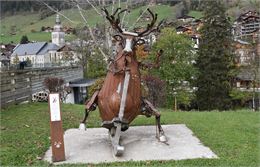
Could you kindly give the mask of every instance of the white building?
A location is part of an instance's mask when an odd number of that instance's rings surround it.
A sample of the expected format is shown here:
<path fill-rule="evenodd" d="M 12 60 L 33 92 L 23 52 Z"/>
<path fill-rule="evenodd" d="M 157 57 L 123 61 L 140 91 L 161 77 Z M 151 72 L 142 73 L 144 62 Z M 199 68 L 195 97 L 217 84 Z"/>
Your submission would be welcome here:
<path fill-rule="evenodd" d="M 13 65 L 18 57 L 20 63 L 21 62 L 26 61 L 29 59 L 30 60 L 33 67 L 44 67 L 51 66 L 51 64 L 57 60 L 58 60 L 57 55 L 57 53 L 56 53 L 59 48 L 56 44 L 44 42 L 35 42 L 37 43 L 19 44 L 15 47 L 13 52 L 11 56 L 11 62 Z"/>
<path fill-rule="evenodd" d="M 61 46 L 65 45 L 65 33 L 63 31 L 61 23 L 59 16 L 60 15 L 56 15 L 56 20 L 52 34 L 52 43 L 53 43 L 61 47 Z"/>

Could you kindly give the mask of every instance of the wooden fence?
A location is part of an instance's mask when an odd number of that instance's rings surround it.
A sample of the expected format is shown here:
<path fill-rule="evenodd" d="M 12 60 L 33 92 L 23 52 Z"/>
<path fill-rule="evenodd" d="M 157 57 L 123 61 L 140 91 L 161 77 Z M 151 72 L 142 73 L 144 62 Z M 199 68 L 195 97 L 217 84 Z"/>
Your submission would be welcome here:
<path fill-rule="evenodd" d="M 0 88 L 1 95 L 0 93 L 1 108 L 10 104 L 16 104 L 27 101 L 30 101 L 31 99 L 32 94 L 43 90 L 44 88 L 43 82 L 46 77 L 55 77 L 62 78 L 66 81 L 64 82 L 67 83 L 74 80 L 83 78 L 83 73 L 82 68 L 78 67 L 56 67 L 54 68 L 44 68 L 34 69 L 16 70 L 0 72 L 1 81 L 0 84 Z"/>

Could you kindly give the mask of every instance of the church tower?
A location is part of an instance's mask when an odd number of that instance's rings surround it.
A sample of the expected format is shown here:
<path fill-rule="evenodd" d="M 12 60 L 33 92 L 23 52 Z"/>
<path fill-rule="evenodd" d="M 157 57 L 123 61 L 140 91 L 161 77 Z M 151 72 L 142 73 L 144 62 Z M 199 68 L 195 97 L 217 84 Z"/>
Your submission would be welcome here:
<path fill-rule="evenodd" d="M 63 46 L 65 43 L 65 33 L 63 32 L 61 23 L 58 13 L 56 16 L 56 20 L 52 34 L 52 43 L 53 43 L 59 46 Z"/>

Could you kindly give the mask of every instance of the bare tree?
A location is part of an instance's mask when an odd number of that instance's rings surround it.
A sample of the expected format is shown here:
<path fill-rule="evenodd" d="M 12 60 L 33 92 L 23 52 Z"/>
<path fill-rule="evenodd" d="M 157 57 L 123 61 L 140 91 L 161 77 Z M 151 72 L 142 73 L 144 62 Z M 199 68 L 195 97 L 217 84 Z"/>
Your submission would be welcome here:
<path fill-rule="evenodd" d="M 84 72 L 85 77 L 87 76 L 86 72 L 88 71 L 89 61 L 94 55 L 99 54 L 101 54 L 97 51 L 99 51 L 94 43 L 94 42 L 95 41 L 91 40 L 90 34 L 88 29 L 83 27 L 84 28 L 79 28 L 76 30 L 76 34 L 78 38 L 73 44 L 74 49 L 76 53 L 77 58 L 79 59 L 79 63 L 82 67 Z M 104 34 L 102 29 L 101 27 L 103 26 L 97 26 L 97 27 L 93 29 L 93 32 L 97 38 L 97 42 L 101 44 L 100 45 L 99 47 L 106 51 L 105 46 L 103 46 L 103 44 L 105 40 Z"/>

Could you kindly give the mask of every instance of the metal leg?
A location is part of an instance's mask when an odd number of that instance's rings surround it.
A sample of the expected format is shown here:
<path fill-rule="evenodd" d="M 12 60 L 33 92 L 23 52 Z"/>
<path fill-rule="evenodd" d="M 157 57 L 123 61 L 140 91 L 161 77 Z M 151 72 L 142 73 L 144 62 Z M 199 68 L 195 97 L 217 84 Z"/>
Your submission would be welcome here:
<path fill-rule="evenodd" d="M 94 111 L 96 109 L 97 105 L 96 103 L 99 91 L 96 91 L 93 95 L 89 101 L 86 101 L 85 106 L 86 110 L 85 108 L 85 114 L 84 118 L 81 122 L 79 126 L 79 129 L 82 130 L 86 130 L 86 126 L 85 124 L 89 114 L 89 112 Z"/>
<path fill-rule="evenodd" d="M 85 115 L 83 120 L 81 122 L 79 126 L 79 129 L 82 130 L 86 130 L 86 125 L 85 124 L 88 117 L 90 111 L 86 109 L 85 111 Z"/>
<path fill-rule="evenodd" d="M 144 99 L 143 100 L 144 110 L 143 114 L 149 117 L 149 116 L 154 115 L 156 120 L 156 138 L 161 142 L 166 143 L 167 141 L 167 139 L 162 128 L 160 121 L 160 115 L 161 115 L 152 104 L 148 100 Z"/>
<path fill-rule="evenodd" d="M 161 142 L 167 142 L 167 139 L 161 126 L 160 120 L 160 113 L 156 113 L 159 114 L 159 116 L 156 115 L 156 117 L 155 115 L 157 127 L 156 130 L 157 128 L 156 132 L 157 131 L 156 135 L 158 140 Z"/>
<path fill-rule="evenodd" d="M 83 121 L 82 119 L 81 123 L 85 123 L 88 117 L 90 111 L 86 109 L 85 111 L 85 115 Z"/>
<path fill-rule="evenodd" d="M 120 108 L 117 120 L 114 121 L 114 125 L 113 130 L 111 128 L 110 132 L 115 132 L 114 135 L 111 135 L 111 140 L 113 147 L 113 151 L 115 156 L 120 156 L 122 155 L 124 151 L 124 147 L 120 145 L 120 138 L 121 134 L 122 122 L 124 114 L 126 102 L 127 92 L 130 78 L 130 74 L 129 71 L 125 71 L 125 75 L 123 89 L 120 106 Z"/>
<path fill-rule="evenodd" d="M 109 132 L 109 134 L 112 144 L 113 148 L 113 152 L 115 156 L 120 156 L 122 155 L 124 151 L 124 147 L 120 145 L 121 128 L 121 123 L 117 123 L 116 127 L 111 128 Z"/>

